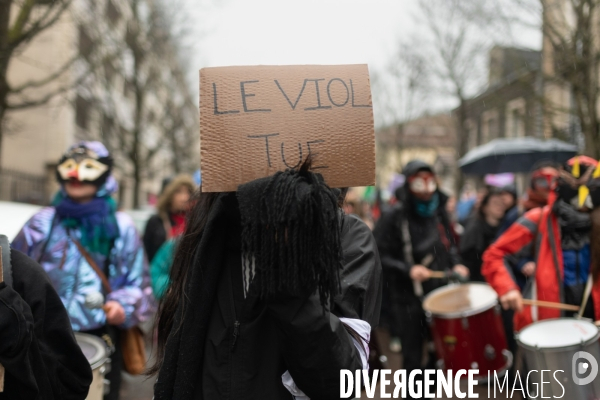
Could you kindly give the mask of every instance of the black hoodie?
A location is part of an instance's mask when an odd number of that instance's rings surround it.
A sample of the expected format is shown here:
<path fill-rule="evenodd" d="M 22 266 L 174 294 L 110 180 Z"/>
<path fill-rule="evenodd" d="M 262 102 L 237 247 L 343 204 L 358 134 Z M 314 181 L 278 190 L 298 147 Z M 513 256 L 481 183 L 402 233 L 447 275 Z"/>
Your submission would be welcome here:
<path fill-rule="evenodd" d="M 76 342 L 67 313 L 60 298 L 42 268 L 34 261 L 19 251 L 11 250 L 13 285 L 9 286 L 0 282 L 0 362 L 6 369 L 4 392 L 0 393 L 0 400 L 82 400 L 86 398 L 92 377 L 90 365 Z"/>
<path fill-rule="evenodd" d="M 437 211 L 433 217 L 420 217 L 413 208 L 413 197 L 406 184 L 395 192 L 399 201 L 391 210 L 382 215 L 375 228 L 374 233 L 380 254 L 383 271 L 397 271 L 387 275 L 395 277 L 393 282 L 386 281 L 390 296 L 388 300 L 402 303 L 414 301 L 416 297 L 413 290 L 413 283 L 409 276 L 410 268 L 416 264 L 421 264 L 426 257 L 430 255 L 435 257 L 428 267 L 433 270 L 442 271 L 449 270 L 455 265 L 462 263 L 454 236 L 445 207 L 448 197 L 438 189 L 439 203 Z M 421 160 L 415 160 L 408 163 L 402 172 L 407 178 L 423 170 L 433 172 L 433 168 Z M 408 220 L 411 242 L 413 263 L 405 259 L 404 252 L 404 239 L 402 232 L 402 220 Z M 446 279 L 431 279 L 423 283 L 423 289 L 425 294 L 448 283 Z"/>

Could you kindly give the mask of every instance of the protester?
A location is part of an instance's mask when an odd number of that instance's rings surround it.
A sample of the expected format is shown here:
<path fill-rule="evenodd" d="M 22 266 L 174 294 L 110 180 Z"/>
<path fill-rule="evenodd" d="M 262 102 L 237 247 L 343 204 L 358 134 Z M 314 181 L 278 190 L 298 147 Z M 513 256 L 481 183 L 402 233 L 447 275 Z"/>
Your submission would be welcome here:
<path fill-rule="evenodd" d="M 567 303 L 584 307 L 583 315 L 596 320 L 600 319 L 600 286 L 597 279 L 597 270 L 592 267 L 591 259 L 599 255 L 600 247 L 597 243 L 600 225 L 597 208 L 600 204 L 600 169 L 596 160 L 583 156 L 578 156 L 568 161 L 559 172 L 559 177 L 556 187 L 556 194 L 552 193 L 545 207 L 530 210 L 485 252 L 482 272 L 488 282 L 497 292 L 503 307 L 516 310 L 514 322 L 515 330 L 518 331 L 533 321 L 560 317 L 562 312 L 554 309 L 523 306 L 523 297 L 534 297 L 538 300 Z M 522 292 L 505 266 L 504 261 L 506 257 L 517 253 L 533 241 L 536 263 L 533 284 Z M 586 284 L 591 291 L 591 300 L 586 293 Z"/>
<path fill-rule="evenodd" d="M 241 185 L 236 193 L 203 193 L 191 211 L 189 223 L 177 249 L 171 275 L 172 280 L 159 309 L 157 362 L 152 371 L 159 373 L 155 388 L 155 399 L 280 399 L 303 395 L 313 399 L 339 398 L 340 369 L 366 369 L 366 347 L 371 326 L 377 326 L 380 303 L 380 263 L 375 243 L 369 228 L 353 215 L 342 215 L 337 192 L 328 188 L 319 174 L 308 172 L 308 164 L 304 164 L 299 171 L 290 170 Z"/>
<path fill-rule="evenodd" d="M 539 207 L 545 207 L 552 192 L 551 188 L 556 187 L 556 182 L 560 174 L 554 162 L 547 161 L 543 161 L 536 164 L 532 169 L 530 185 L 527 191 L 527 197 L 523 204 L 524 210 L 527 211 Z M 512 268 L 513 275 L 521 290 L 524 288 L 535 271 L 535 264 L 532 244 L 526 246 L 513 257 L 509 257 L 506 261 Z"/>
<path fill-rule="evenodd" d="M 517 191 L 514 184 L 504 185 L 500 190 L 500 193 L 502 197 L 505 207 L 505 214 L 501 221 L 500 226 L 497 233 L 498 236 L 502 235 L 512 224 L 518 220 L 521 214 L 521 210 L 519 208 Z"/>
<path fill-rule="evenodd" d="M 421 296 L 448 283 L 448 279 L 430 279 L 432 271 L 454 271 L 463 276 L 468 276 L 468 269 L 462 264 L 453 232 L 445 207 L 447 196 L 439 190 L 437 180 L 432 167 L 420 160 L 415 160 L 408 163 L 403 170 L 407 182 L 395 195 L 401 200 L 378 221 L 374 233 L 381 256 L 381 260 L 384 273 L 384 299 L 392 337 L 399 337 L 402 346 L 404 367 L 409 375 L 412 370 L 422 368 L 423 345 L 428 334 L 428 329 L 421 303 Z"/>
<path fill-rule="evenodd" d="M 35 261 L 18 251 L 10 251 L 8 243 L 0 237 L 0 244 L 3 248 L 2 261 L 4 268 L 4 282 L 0 283 L 0 362 L 5 369 L 4 388 L 0 398 L 8 400 L 34 399 L 45 400 L 82 400 L 86 398 L 92 378 L 91 366 L 83 354 L 74 337 L 66 310 L 44 271 Z"/>
<path fill-rule="evenodd" d="M 98 142 L 80 142 L 70 148 L 58 163 L 56 174 L 61 187 L 51 207 L 46 207 L 33 216 L 25 225 L 11 245 L 38 261 L 45 270 L 68 312 L 73 330 L 88 333 L 103 338 L 115 349 L 111 357 L 111 370 L 106 376 L 110 381 L 110 392 L 104 399 L 118 399 L 123 363 L 120 341 L 120 330 L 134 326 L 148 317 L 153 300 L 149 282 L 148 270 L 141 241 L 131 218 L 124 213 L 116 211 L 116 204 L 111 195 L 117 191 L 117 185 L 111 173 L 113 161 L 105 146 Z M 112 291 L 107 294 L 106 285 L 94 267 L 107 275 Z"/>
<path fill-rule="evenodd" d="M 471 281 L 485 282 L 481 272 L 482 256 L 484 252 L 495 239 L 501 221 L 505 213 L 505 203 L 499 191 L 491 189 L 483 199 L 476 215 L 471 218 L 467 223 L 465 231 L 460 240 L 460 253 L 465 265 L 469 268 Z"/>
<path fill-rule="evenodd" d="M 446 211 L 449 217 L 451 225 L 454 231 L 458 236 L 462 236 L 464 232 L 464 227 L 458 222 L 457 205 L 457 201 L 455 196 L 450 196 L 447 201 L 446 206 Z"/>
<path fill-rule="evenodd" d="M 144 245 L 149 262 L 153 262 L 152 261 L 160 247 L 168 240 L 181 234 L 185 229 L 185 221 L 186 213 L 189 208 L 189 201 L 192 194 L 196 188 L 192 177 L 186 174 L 181 174 L 171 180 L 164 183 L 164 187 L 158 200 L 157 209 L 157 214 L 150 217 L 147 223 L 143 237 Z"/>
<path fill-rule="evenodd" d="M 456 216 L 459 224 L 465 225 L 468 219 L 471 215 L 477 201 L 477 193 L 473 189 L 471 184 L 465 184 L 460 197 L 457 202 L 456 207 Z"/>
<path fill-rule="evenodd" d="M 151 283 L 154 296 L 158 300 L 162 299 L 170 281 L 170 271 L 175 251 L 177 245 L 178 237 L 167 240 L 160 248 L 159 248 L 150 264 L 150 269 Z"/>
<path fill-rule="evenodd" d="M 374 226 L 373 220 L 371 216 L 370 207 L 369 203 L 360 198 L 360 196 L 357 191 L 350 188 L 347 192 L 343 205 L 343 209 L 346 214 L 352 214 L 356 215 L 372 230 Z"/>

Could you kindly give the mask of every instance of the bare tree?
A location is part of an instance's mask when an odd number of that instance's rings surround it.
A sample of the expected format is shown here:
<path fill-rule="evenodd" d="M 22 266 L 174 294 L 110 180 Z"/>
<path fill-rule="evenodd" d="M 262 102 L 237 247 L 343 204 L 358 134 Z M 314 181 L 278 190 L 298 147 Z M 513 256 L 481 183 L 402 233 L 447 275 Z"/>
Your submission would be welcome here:
<path fill-rule="evenodd" d="M 142 179 L 152 174 L 152 167 L 155 157 L 162 152 L 171 152 L 175 171 L 182 170 L 186 160 L 190 155 L 182 137 L 195 128 L 188 123 L 191 100 L 178 52 L 179 46 L 177 39 L 173 34 L 170 15 L 165 12 L 164 4 L 156 0 L 129 0 L 133 15 L 128 25 L 125 41 L 125 53 L 130 55 L 132 60 L 132 73 L 121 72 L 129 82 L 134 102 L 133 113 L 133 124 L 131 128 L 120 127 L 118 137 L 118 151 L 131 167 L 129 174 L 133 181 L 133 207 L 139 207 L 141 203 L 140 195 Z M 156 101 L 160 102 L 160 106 L 156 107 Z M 152 108 L 151 101 L 155 104 Z"/>
<path fill-rule="evenodd" d="M 465 125 L 467 117 L 467 99 L 484 85 L 485 79 L 485 57 L 491 45 L 490 37 L 484 34 L 478 22 L 474 22 L 470 15 L 462 8 L 460 0 L 419 0 L 420 15 L 427 32 L 421 43 L 415 45 L 422 53 L 422 57 L 428 61 L 428 72 L 433 86 L 437 88 L 438 93 L 447 96 L 458 104 L 456 115 L 457 126 L 456 153 L 457 157 L 461 157 L 468 151 L 468 131 Z M 457 194 L 464 183 L 460 175 L 456 181 Z"/>
<path fill-rule="evenodd" d="M 0 157 L 2 153 L 2 142 L 4 131 L 6 114 L 9 110 L 26 108 L 45 104 L 53 97 L 69 89 L 70 85 L 56 85 L 42 95 L 32 98 L 25 94 L 29 89 L 44 88 L 61 77 L 75 62 L 76 57 L 71 58 L 46 76 L 36 80 L 32 80 L 19 85 L 11 85 L 8 79 L 8 72 L 11 62 L 17 56 L 40 34 L 55 25 L 71 4 L 72 0 L 55 0 L 50 2 L 39 0 L 24 0 L 20 2 L 13 0 L 0 0 Z M 10 19 L 11 11 L 16 12 L 15 18 Z M 2 163 L 0 158 L 0 169 Z"/>
<path fill-rule="evenodd" d="M 595 158 L 600 157 L 600 122 L 598 114 L 598 99 L 600 92 L 598 77 L 600 70 L 600 0 L 541 0 L 544 39 L 549 51 L 545 51 L 547 69 L 545 78 L 549 82 L 566 84 L 572 95 L 573 103 L 572 112 L 577 118 L 581 130 L 585 138 L 585 152 Z M 548 99 L 551 104 L 553 99 Z"/>

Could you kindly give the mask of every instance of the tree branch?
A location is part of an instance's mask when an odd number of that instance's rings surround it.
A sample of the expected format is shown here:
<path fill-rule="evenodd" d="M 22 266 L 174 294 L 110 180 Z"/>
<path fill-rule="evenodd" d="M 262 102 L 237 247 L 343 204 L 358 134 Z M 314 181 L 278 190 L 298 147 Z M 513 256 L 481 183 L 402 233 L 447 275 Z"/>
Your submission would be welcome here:
<path fill-rule="evenodd" d="M 29 81 L 25 83 L 14 88 L 11 88 L 9 94 L 17 94 L 23 91 L 28 89 L 41 87 L 46 85 L 59 77 L 67 71 L 76 61 L 80 59 L 78 54 L 68 61 L 60 68 L 53 73 L 42 79 L 37 81 Z"/>

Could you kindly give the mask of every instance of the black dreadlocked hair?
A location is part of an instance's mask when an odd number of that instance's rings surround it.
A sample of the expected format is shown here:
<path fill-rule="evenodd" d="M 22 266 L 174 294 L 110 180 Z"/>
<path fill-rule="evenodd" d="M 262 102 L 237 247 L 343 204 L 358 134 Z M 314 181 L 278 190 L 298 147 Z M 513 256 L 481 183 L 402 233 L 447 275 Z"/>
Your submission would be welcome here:
<path fill-rule="evenodd" d="M 339 191 L 329 188 L 320 174 L 310 172 L 310 162 L 308 158 L 298 170 L 290 169 L 267 178 L 257 180 L 238 187 L 238 199 L 242 220 L 242 254 L 246 255 L 243 265 L 251 281 L 255 274 L 261 277 L 256 282 L 261 297 L 268 297 L 282 291 L 295 293 L 318 290 L 322 306 L 340 291 L 339 272 L 341 265 L 341 214 L 338 204 Z"/>

